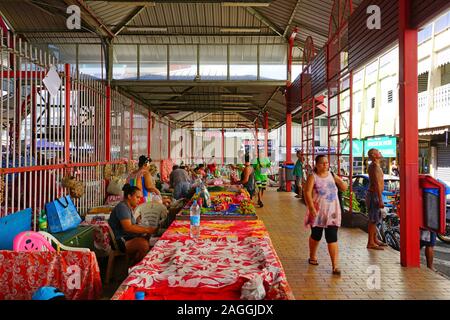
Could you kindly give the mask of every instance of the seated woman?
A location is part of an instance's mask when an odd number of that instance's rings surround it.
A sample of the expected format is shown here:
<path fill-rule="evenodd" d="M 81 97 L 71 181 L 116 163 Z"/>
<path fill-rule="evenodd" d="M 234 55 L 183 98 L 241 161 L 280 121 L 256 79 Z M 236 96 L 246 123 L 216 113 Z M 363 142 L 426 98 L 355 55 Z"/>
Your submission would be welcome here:
<path fill-rule="evenodd" d="M 143 195 L 140 204 L 146 202 L 150 200 L 151 202 L 152 195 L 160 196 L 160 191 L 156 187 L 153 182 L 153 180 L 149 171 L 151 159 L 146 156 L 142 155 L 139 158 L 138 169 L 133 172 L 128 176 L 127 181 L 131 186 L 135 186 L 141 190 Z"/>
<path fill-rule="evenodd" d="M 130 260 L 130 266 L 134 265 L 142 260 L 150 249 L 149 244 L 149 235 L 156 232 L 157 228 L 151 227 L 140 226 L 136 224 L 136 219 L 134 218 L 133 211 L 141 202 L 142 194 L 138 187 L 125 184 L 123 188 L 124 194 L 124 200 L 119 203 L 111 212 L 108 222 L 114 234 L 119 250 L 127 254 Z"/>

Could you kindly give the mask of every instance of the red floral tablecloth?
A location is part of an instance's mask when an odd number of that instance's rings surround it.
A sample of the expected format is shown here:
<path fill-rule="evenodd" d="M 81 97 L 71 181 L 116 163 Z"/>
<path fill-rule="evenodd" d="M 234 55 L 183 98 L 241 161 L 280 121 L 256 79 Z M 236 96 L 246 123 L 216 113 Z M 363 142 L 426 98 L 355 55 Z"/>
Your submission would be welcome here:
<path fill-rule="evenodd" d="M 80 224 L 83 225 L 92 225 L 94 228 L 94 245 L 96 252 L 99 256 L 108 256 L 112 249 L 111 246 L 111 239 L 109 233 L 109 229 L 107 220 L 91 220 L 90 222 L 85 221 Z"/>
<path fill-rule="evenodd" d="M 67 299 L 84 300 L 101 298 L 102 286 L 98 264 L 94 252 L 86 252 L 62 251 L 58 253 L 54 252 L 20 252 L 0 250 L 0 300 L 29 300 L 37 289 L 43 286 L 53 286 L 65 293 Z"/>
<path fill-rule="evenodd" d="M 262 279 L 266 294 L 265 299 L 294 299 L 293 294 L 287 282 L 283 268 L 274 249 L 263 222 L 259 220 L 247 221 L 229 221 L 218 220 L 202 222 L 200 239 L 195 241 L 189 237 L 189 223 L 185 221 L 175 221 L 141 262 L 130 270 L 130 274 L 113 297 L 113 299 L 134 299 L 135 291 L 144 291 L 147 299 L 170 299 L 174 300 L 189 299 L 219 299 L 223 300 L 232 299 L 240 299 L 242 286 L 249 280 L 258 278 Z"/>

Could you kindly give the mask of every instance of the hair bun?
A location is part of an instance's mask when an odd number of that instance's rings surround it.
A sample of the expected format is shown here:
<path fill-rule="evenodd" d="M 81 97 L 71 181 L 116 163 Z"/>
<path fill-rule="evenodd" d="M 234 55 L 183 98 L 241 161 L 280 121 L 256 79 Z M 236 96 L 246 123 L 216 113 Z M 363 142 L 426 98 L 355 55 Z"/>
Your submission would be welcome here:
<path fill-rule="evenodd" d="M 122 189 L 122 191 L 125 191 L 130 189 L 131 185 L 128 183 L 124 184 L 124 185 Z"/>

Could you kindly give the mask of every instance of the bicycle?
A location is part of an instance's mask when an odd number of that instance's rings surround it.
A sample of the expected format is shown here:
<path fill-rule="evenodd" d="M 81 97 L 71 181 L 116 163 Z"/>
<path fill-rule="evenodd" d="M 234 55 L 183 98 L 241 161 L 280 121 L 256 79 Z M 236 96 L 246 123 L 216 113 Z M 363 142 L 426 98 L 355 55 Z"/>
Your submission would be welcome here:
<path fill-rule="evenodd" d="M 399 195 L 397 195 L 391 203 L 393 204 L 393 212 L 386 215 L 383 219 L 381 223 L 377 224 L 376 229 L 377 227 L 377 235 L 379 239 L 386 243 L 395 250 L 400 251 L 400 220 L 398 216 L 395 212 L 398 212 L 399 204 Z"/>

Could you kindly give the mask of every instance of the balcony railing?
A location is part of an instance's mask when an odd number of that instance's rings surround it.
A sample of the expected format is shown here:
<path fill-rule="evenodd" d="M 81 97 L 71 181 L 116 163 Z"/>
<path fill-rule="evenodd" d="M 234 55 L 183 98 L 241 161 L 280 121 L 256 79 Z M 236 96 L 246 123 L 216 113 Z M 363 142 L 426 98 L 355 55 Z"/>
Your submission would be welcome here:
<path fill-rule="evenodd" d="M 423 109 L 428 107 L 428 91 L 425 91 L 418 94 L 418 106 L 419 110 Z"/>
<path fill-rule="evenodd" d="M 434 100 L 434 107 L 435 109 L 446 108 L 450 109 L 450 83 L 446 85 L 442 86 L 435 89 Z"/>

